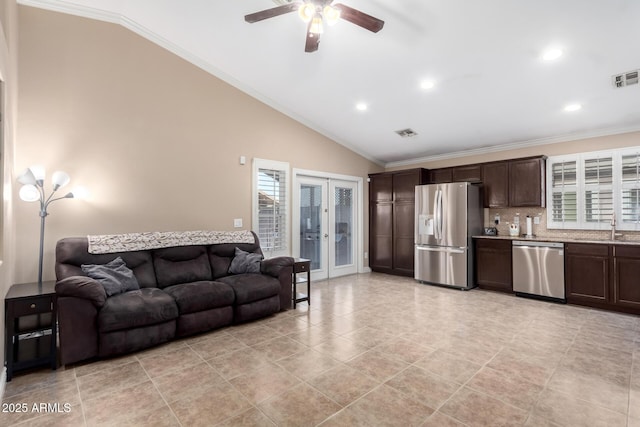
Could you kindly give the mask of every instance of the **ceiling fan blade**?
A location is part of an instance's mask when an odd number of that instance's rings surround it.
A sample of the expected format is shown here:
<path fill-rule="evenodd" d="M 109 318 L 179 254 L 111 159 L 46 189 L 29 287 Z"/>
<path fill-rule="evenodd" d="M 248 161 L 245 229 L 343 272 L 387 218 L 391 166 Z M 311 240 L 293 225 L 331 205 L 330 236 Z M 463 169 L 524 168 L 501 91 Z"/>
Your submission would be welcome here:
<path fill-rule="evenodd" d="M 352 23 L 375 33 L 376 33 L 382 29 L 384 25 L 384 21 L 345 5 L 337 3 L 332 6 L 340 10 L 340 18 L 344 19 Z"/>
<path fill-rule="evenodd" d="M 300 6 L 300 2 L 296 2 L 279 6 L 254 13 L 245 16 L 245 21 L 249 23 L 254 23 L 266 19 L 274 17 L 298 10 Z"/>
<path fill-rule="evenodd" d="M 305 47 L 305 52 L 309 53 L 317 51 L 319 46 L 320 38 L 320 34 L 315 34 L 310 31 L 312 23 L 313 22 L 309 22 L 308 26 Z"/>

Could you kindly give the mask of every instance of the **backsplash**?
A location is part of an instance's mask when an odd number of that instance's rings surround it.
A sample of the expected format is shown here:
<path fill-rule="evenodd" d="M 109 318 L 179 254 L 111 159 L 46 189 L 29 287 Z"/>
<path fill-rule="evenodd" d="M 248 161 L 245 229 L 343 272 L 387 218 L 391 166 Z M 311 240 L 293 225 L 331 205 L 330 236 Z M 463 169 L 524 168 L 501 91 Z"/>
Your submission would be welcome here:
<path fill-rule="evenodd" d="M 485 209 L 484 219 L 485 227 L 497 227 L 499 236 L 509 236 L 509 226 L 514 220 L 515 216 L 519 215 L 520 219 L 520 234 L 526 234 L 526 220 L 527 214 L 533 218 L 540 216 L 540 224 L 533 224 L 533 234 L 539 237 L 567 238 L 574 239 L 608 239 L 610 236 L 610 230 L 578 230 L 556 229 L 547 229 L 547 214 L 545 208 L 516 208 L 494 209 Z M 624 235 L 619 240 L 630 241 L 640 241 L 640 232 L 636 231 L 619 231 Z M 496 214 L 500 214 L 500 224 L 496 226 L 494 220 Z"/>

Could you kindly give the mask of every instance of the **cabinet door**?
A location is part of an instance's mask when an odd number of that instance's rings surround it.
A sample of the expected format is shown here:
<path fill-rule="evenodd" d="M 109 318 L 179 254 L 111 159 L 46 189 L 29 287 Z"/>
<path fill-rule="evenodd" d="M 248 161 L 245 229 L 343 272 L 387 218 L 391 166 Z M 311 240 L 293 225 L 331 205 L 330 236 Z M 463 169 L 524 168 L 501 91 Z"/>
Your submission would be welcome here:
<path fill-rule="evenodd" d="M 609 266 L 609 246 L 602 244 L 584 244 L 568 243 L 565 248 L 565 278 L 567 302 L 587 305 L 602 306 L 610 303 Z"/>
<path fill-rule="evenodd" d="M 413 276 L 414 272 L 414 242 L 415 204 L 412 199 L 411 201 L 399 201 L 394 203 L 394 244 L 393 265 L 395 272 L 402 275 Z"/>
<path fill-rule="evenodd" d="M 452 170 L 452 182 L 482 182 L 482 167 L 479 163 L 475 165 L 469 165 L 454 167 Z"/>
<path fill-rule="evenodd" d="M 441 168 L 439 169 L 434 169 L 429 171 L 429 183 L 448 183 L 453 181 L 452 176 L 452 168 Z"/>
<path fill-rule="evenodd" d="M 389 202 L 393 200 L 393 176 L 390 174 L 373 174 L 369 176 L 369 196 L 370 202 L 379 201 L 385 201 Z"/>
<path fill-rule="evenodd" d="M 482 168 L 483 182 L 484 207 L 499 208 L 508 207 L 509 201 L 509 168 L 507 162 L 484 163 Z"/>
<path fill-rule="evenodd" d="M 371 202 L 370 207 L 370 266 L 373 271 L 383 271 L 387 272 L 392 269 L 393 265 L 393 203 L 389 202 Z"/>
<path fill-rule="evenodd" d="M 513 207 L 545 207 L 545 161 L 542 157 L 529 159 L 515 160 L 509 162 L 509 205 Z"/>
<path fill-rule="evenodd" d="M 480 288 L 512 293 L 513 292 L 512 277 L 511 241 L 507 240 L 475 239 L 475 248 L 476 282 Z"/>
<path fill-rule="evenodd" d="M 393 201 L 415 200 L 415 186 L 421 184 L 421 178 L 419 170 L 412 170 L 404 172 L 393 172 Z"/>
<path fill-rule="evenodd" d="M 614 249 L 614 302 L 617 306 L 633 308 L 640 310 L 640 247 L 630 246 L 615 246 Z"/>

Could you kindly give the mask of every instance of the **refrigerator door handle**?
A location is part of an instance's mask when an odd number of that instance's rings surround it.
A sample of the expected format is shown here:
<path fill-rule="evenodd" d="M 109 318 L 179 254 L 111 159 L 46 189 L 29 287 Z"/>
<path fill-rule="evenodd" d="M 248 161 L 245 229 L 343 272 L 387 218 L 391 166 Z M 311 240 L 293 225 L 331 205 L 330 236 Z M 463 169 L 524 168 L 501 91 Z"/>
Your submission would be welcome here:
<path fill-rule="evenodd" d="M 438 237 L 437 237 L 440 241 L 443 237 L 442 233 L 443 231 L 443 194 L 442 190 L 437 190 L 438 196 L 438 202 L 437 206 L 438 212 L 438 222 L 437 220 Z"/>
<path fill-rule="evenodd" d="M 464 254 L 466 250 L 462 249 L 455 248 L 437 247 L 416 246 L 416 250 L 420 251 L 439 252 L 443 252 L 460 254 Z"/>
<path fill-rule="evenodd" d="M 438 224 L 438 195 L 439 193 L 437 189 L 434 193 L 433 211 L 434 225 L 434 235 L 437 241 L 438 239 L 439 241 Z"/>

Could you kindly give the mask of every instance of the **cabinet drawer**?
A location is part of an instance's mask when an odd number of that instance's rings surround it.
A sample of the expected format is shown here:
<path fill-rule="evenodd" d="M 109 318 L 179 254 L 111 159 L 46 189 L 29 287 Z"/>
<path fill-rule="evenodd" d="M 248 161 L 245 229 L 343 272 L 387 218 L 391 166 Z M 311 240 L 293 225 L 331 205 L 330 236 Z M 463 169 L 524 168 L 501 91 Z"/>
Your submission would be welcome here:
<path fill-rule="evenodd" d="M 602 256 L 605 257 L 609 256 L 609 246 L 606 244 L 597 244 L 569 243 L 565 243 L 565 249 L 567 254 L 586 255 Z"/>
<path fill-rule="evenodd" d="M 11 310 L 14 317 L 26 316 L 33 314 L 52 312 L 53 297 L 49 296 L 43 296 L 45 297 L 30 298 L 22 300 L 10 301 Z"/>
<path fill-rule="evenodd" d="M 624 245 L 615 245 L 614 248 L 614 255 L 618 257 L 640 258 L 640 246 Z"/>
<path fill-rule="evenodd" d="M 476 248 L 482 248 L 498 250 L 505 251 L 511 251 L 511 241 L 503 239 L 476 239 Z"/>
<path fill-rule="evenodd" d="M 294 272 L 297 273 L 307 272 L 309 271 L 310 263 L 311 262 L 298 262 L 294 264 Z"/>

